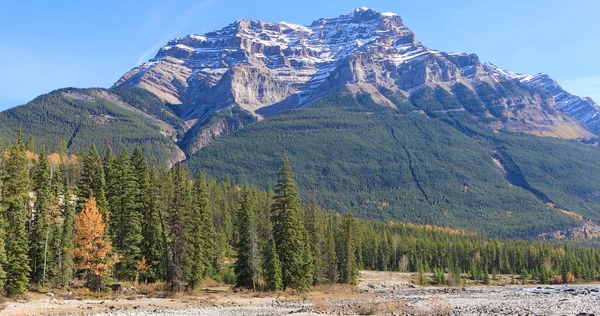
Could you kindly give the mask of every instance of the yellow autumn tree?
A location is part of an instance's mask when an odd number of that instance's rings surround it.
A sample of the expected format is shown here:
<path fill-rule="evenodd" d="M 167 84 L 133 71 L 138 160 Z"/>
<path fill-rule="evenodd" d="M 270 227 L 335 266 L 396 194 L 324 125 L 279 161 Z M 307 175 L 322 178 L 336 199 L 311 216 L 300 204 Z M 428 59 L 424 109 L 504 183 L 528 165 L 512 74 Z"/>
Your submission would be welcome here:
<path fill-rule="evenodd" d="M 101 214 L 97 209 L 95 197 L 92 196 L 84 206 L 80 214 L 76 216 L 75 227 L 75 248 L 74 253 L 76 260 L 76 268 L 85 271 L 86 281 L 87 287 L 96 291 L 103 289 L 103 279 L 109 272 L 111 267 L 114 263 L 109 256 L 112 247 L 111 242 L 105 239 L 105 224 Z"/>

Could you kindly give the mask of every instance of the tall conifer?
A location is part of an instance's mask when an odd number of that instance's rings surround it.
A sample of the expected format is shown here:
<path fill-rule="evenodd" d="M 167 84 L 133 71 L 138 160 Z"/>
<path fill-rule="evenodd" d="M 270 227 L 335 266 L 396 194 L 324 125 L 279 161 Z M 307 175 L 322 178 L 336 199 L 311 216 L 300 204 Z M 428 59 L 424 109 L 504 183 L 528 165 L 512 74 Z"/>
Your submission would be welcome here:
<path fill-rule="evenodd" d="M 258 253 L 257 234 L 255 224 L 255 202 L 249 191 L 248 187 L 244 187 L 243 190 L 239 208 L 237 212 L 237 250 L 236 261 L 234 269 L 236 276 L 236 286 L 255 290 L 258 276 Z"/>
<path fill-rule="evenodd" d="M 8 157 L 5 163 L 5 172 L 3 180 L 4 187 L 2 191 L 3 197 L 2 202 L 4 209 L 4 215 L 6 223 L 8 226 L 6 233 L 5 248 L 7 258 L 5 268 L 6 274 L 5 291 L 8 296 L 25 292 L 29 279 L 30 268 L 28 255 L 28 242 L 26 232 L 26 223 L 27 209 L 26 202 L 28 199 L 27 190 L 29 182 L 27 163 L 22 135 L 20 131 L 17 140 L 10 150 Z"/>
<path fill-rule="evenodd" d="M 312 257 L 310 251 L 310 238 L 305 226 L 305 219 L 299 203 L 299 198 L 296 185 L 290 164 L 287 158 L 283 161 L 283 165 L 279 172 L 279 180 L 275 192 L 274 201 L 272 208 L 273 234 L 278 254 L 282 264 L 282 270 L 283 284 L 284 288 L 293 288 L 301 292 L 309 291 L 313 280 L 312 273 Z"/>
<path fill-rule="evenodd" d="M 30 247 L 29 255 L 31 267 L 31 281 L 37 284 L 46 278 L 46 273 L 48 254 L 48 247 L 51 236 L 50 218 L 51 214 L 50 178 L 47 157 L 43 148 L 39 157 L 39 165 L 33 177 L 33 185 L 36 198 L 34 206 L 34 215 L 33 228 L 30 237 Z"/>

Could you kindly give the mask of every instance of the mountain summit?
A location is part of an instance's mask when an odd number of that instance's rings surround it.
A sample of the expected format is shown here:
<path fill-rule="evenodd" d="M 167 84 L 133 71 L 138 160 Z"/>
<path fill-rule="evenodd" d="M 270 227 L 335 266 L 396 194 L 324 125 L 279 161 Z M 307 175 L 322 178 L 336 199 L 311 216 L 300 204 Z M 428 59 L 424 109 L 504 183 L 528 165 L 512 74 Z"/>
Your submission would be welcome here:
<path fill-rule="evenodd" d="M 367 8 L 358 8 L 352 12 L 335 18 L 319 19 L 307 26 L 283 22 L 277 23 L 248 20 L 238 20 L 222 29 L 201 35 L 191 35 L 169 41 L 152 60 L 129 71 L 116 83 L 114 87 L 138 87 L 149 91 L 175 107 L 177 113 L 198 136 L 185 138 L 184 150 L 191 155 L 216 137 L 248 123 L 248 119 L 220 120 L 210 126 L 205 125 L 209 119 L 221 110 L 235 106 L 258 120 L 285 110 L 302 107 L 344 86 L 348 86 L 353 93 L 366 92 L 381 104 L 392 106 L 394 102 L 380 92 L 383 87 L 400 97 L 407 98 L 424 87 L 441 87 L 454 95 L 457 83 L 477 93 L 484 89 L 500 95 L 489 101 L 495 108 L 480 114 L 505 118 L 504 122 L 495 123 L 496 127 L 517 131 L 568 138 L 588 138 L 592 136 L 584 127 L 570 117 L 562 115 L 563 111 L 594 131 L 600 131 L 600 107 L 591 100 L 570 95 L 547 76 L 525 76 L 506 71 L 488 63 L 482 64 L 476 54 L 446 53 L 428 48 L 418 41 L 413 32 L 404 25 L 400 16 L 392 13 L 383 13 Z M 506 95 L 506 83 L 511 81 L 548 93 L 552 96 L 523 94 Z"/>

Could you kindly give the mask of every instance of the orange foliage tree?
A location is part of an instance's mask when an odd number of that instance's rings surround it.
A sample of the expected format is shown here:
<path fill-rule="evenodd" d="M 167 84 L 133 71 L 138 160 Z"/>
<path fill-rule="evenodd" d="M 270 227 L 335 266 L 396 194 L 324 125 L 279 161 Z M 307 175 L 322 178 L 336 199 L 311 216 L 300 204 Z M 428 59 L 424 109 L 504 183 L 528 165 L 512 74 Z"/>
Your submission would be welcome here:
<path fill-rule="evenodd" d="M 101 290 L 103 287 L 103 278 L 110 272 L 110 268 L 114 263 L 109 255 L 112 247 L 111 242 L 105 239 L 105 225 L 102 216 L 97 207 L 95 197 L 92 196 L 84 206 L 80 214 L 76 216 L 75 227 L 75 241 L 76 245 L 74 251 L 76 262 L 76 268 L 85 272 L 87 285 L 91 290 Z"/>

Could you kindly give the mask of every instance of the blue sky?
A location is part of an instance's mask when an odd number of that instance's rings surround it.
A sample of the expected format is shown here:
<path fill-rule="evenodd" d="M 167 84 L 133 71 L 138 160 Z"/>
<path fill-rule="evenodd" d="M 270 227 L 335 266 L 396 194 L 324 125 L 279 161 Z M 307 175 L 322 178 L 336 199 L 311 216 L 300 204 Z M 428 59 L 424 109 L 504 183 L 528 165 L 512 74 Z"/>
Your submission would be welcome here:
<path fill-rule="evenodd" d="M 505 0 L 499 1 L 463 0 L 389 0 L 385 1 L 325 0 L 276 1 L 246 0 L 150 0 L 142 1 L 120 0 L 88 1 L 0 0 L 0 110 L 25 103 L 38 95 L 62 87 L 109 87 L 123 74 L 136 65 L 154 56 L 157 50 L 171 38 L 219 29 L 237 19 L 255 19 L 306 24 L 321 17 L 332 17 L 352 11 L 355 7 L 366 6 L 383 12 L 388 11 L 401 15 L 405 23 L 426 46 L 443 51 L 477 53 L 482 61 L 490 61 L 503 68 L 522 73 L 547 73 L 572 93 L 590 96 L 600 103 L 600 64 L 598 57 L 600 50 L 598 14 L 600 10 L 600 0 Z"/>

